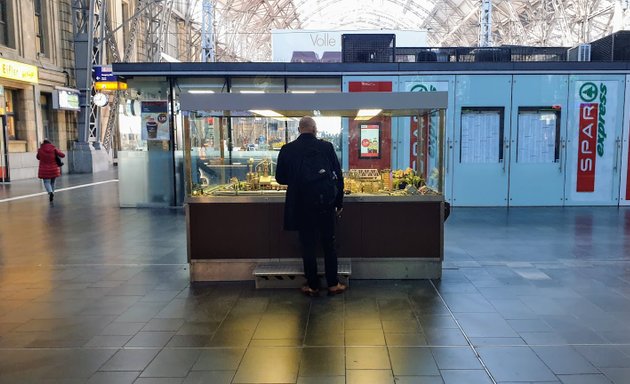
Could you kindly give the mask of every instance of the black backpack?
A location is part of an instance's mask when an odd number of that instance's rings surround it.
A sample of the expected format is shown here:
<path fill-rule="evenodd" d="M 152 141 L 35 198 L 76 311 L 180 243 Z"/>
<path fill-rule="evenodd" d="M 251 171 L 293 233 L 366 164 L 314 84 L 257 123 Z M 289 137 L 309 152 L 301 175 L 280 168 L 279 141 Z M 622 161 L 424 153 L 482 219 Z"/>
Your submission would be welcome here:
<path fill-rule="evenodd" d="M 303 154 L 299 177 L 300 183 L 300 192 L 301 202 L 306 206 L 312 209 L 320 211 L 331 209 L 334 205 L 337 197 L 338 191 L 337 181 L 338 177 L 332 167 L 331 160 L 323 150 L 323 148 L 307 148 Z"/>

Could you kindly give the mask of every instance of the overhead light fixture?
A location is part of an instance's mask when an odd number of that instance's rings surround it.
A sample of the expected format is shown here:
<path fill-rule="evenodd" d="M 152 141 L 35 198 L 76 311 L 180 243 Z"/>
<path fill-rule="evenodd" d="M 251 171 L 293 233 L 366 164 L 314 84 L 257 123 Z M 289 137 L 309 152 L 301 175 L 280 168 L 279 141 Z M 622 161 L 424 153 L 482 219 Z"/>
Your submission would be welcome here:
<path fill-rule="evenodd" d="M 317 92 L 313 90 L 291 90 L 288 92 L 296 94 L 314 94 Z"/>
<path fill-rule="evenodd" d="M 362 121 L 369 120 L 375 116 L 376 116 L 382 112 L 382 109 L 360 109 L 357 113 L 357 117 L 356 115 L 355 120 Z"/>
<path fill-rule="evenodd" d="M 283 118 L 286 117 L 281 114 L 272 110 L 248 110 L 251 112 L 258 115 L 265 117 L 270 117 L 274 118 L 281 117 Z"/>
<path fill-rule="evenodd" d="M 238 92 L 245 94 L 261 94 L 266 93 L 262 90 L 241 90 Z"/>
<path fill-rule="evenodd" d="M 194 94 L 214 94 L 215 92 L 214 90 L 204 89 L 192 89 L 187 91 L 189 92 L 187 93 Z"/>

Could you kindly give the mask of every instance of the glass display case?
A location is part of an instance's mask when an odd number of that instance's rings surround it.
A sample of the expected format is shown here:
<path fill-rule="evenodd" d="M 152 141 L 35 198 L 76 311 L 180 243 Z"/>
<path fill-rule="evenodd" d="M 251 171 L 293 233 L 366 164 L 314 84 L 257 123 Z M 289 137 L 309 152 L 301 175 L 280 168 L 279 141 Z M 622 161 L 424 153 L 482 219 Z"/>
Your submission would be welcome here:
<path fill-rule="evenodd" d="M 444 110 L 439 108 L 396 109 L 372 108 L 338 108 L 334 110 L 323 110 L 314 106 L 306 110 L 280 110 L 263 109 L 233 110 L 193 110 L 184 112 L 186 156 L 188 198 L 231 196 L 258 196 L 283 195 L 287 187 L 276 182 L 275 172 L 278 153 L 284 144 L 298 138 L 298 121 L 306 112 L 316 120 L 319 138 L 332 143 L 340 160 L 344 174 L 346 196 L 380 196 L 441 195 L 442 189 Z"/>
<path fill-rule="evenodd" d="M 319 94 L 270 92 L 265 94 L 237 93 L 191 93 L 183 89 L 180 95 L 184 143 L 188 251 L 192 281 L 233 280 L 251 279 L 252 271 L 260 261 L 300 259 L 300 248 L 296 233 L 282 230 L 286 187 L 275 180 L 278 154 L 283 145 L 297 139 L 299 118 L 306 115 L 312 116 L 317 124 L 319 138 L 331 142 L 341 163 L 345 183 L 344 213 L 337 225 L 337 244 L 340 257 L 352 260 L 354 278 L 440 278 L 443 253 L 444 200 L 442 194 L 443 142 L 446 93 L 387 93 L 355 94 L 331 92 Z"/>

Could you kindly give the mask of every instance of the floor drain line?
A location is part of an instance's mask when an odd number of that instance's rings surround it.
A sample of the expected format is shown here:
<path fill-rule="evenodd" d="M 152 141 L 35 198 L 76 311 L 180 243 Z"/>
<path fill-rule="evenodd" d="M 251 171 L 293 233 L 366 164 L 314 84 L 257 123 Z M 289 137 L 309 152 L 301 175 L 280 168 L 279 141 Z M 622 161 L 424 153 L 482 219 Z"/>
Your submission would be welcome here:
<path fill-rule="evenodd" d="M 463 335 L 466 341 L 472 350 L 475 356 L 480 363 L 490 379 L 493 384 L 498 384 L 494 378 L 471 341 L 470 340 L 466 333 L 461 326 L 459 322 L 455 317 L 453 313 L 448 305 L 434 284 L 432 280 L 429 280 L 433 288 L 444 305 L 448 311 L 451 317 L 455 322 L 458 328 Z"/>

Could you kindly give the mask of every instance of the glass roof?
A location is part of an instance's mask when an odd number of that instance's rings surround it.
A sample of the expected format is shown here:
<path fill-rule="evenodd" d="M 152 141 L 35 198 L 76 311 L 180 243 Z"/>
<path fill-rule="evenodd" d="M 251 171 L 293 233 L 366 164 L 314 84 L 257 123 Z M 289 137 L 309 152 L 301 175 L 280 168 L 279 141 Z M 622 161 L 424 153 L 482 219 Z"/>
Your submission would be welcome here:
<path fill-rule="evenodd" d="M 275 29 L 302 29 L 345 30 L 377 29 L 427 31 L 427 41 L 429 46 L 477 46 L 479 41 L 480 15 L 481 1 L 477 0 L 215 0 L 215 38 L 217 45 L 217 60 L 222 61 L 271 61 L 271 43 L 270 30 Z M 493 0 L 492 5 L 492 35 L 494 45 L 574 46 L 580 43 L 592 41 L 621 29 L 630 29 L 630 13 L 627 1 L 611 0 L 557 0 L 553 1 Z"/>

